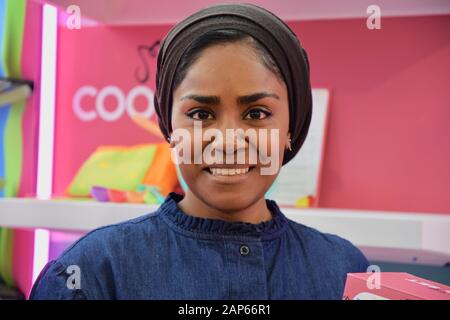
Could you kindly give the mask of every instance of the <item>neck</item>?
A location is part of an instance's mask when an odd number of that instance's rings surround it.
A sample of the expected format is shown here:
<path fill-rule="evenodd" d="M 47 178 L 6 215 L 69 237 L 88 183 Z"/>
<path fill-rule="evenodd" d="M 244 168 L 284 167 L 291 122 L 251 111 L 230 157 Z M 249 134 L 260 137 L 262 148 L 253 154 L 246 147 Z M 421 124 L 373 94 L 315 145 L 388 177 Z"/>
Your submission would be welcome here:
<path fill-rule="evenodd" d="M 215 219 L 224 220 L 230 222 L 246 222 L 256 224 L 273 219 L 272 218 L 272 214 L 267 207 L 264 197 L 247 207 L 237 210 L 229 211 L 225 211 L 212 207 L 200 199 L 188 189 L 183 199 L 178 204 L 179 208 L 185 213 L 192 216 L 210 219 Z"/>

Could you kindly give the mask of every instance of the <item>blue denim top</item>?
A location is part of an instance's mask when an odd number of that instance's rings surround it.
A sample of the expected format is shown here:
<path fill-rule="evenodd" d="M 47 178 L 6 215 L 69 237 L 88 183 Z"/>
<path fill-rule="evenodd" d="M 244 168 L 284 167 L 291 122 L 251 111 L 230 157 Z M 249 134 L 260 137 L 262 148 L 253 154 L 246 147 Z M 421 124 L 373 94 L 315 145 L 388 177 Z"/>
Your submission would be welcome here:
<path fill-rule="evenodd" d="M 48 263 L 34 284 L 30 299 L 342 299 L 347 272 L 366 272 L 368 262 L 362 253 L 348 241 L 334 235 L 322 233 L 314 229 L 287 219 L 274 200 L 265 200 L 272 215 L 272 220 L 256 224 L 209 219 L 191 216 L 181 211 L 177 204 L 183 196 L 171 192 L 163 204 L 153 213 L 128 221 L 94 230 L 77 241 L 57 259 Z"/>

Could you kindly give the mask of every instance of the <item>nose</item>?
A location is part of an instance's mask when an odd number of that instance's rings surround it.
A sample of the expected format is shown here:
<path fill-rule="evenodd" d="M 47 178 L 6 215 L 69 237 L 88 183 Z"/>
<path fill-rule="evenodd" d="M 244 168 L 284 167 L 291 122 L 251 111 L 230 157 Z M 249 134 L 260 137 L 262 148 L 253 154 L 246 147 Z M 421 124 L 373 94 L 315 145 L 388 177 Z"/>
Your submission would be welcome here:
<path fill-rule="evenodd" d="M 226 132 L 222 131 L 222 139 L 214 137 L 211 143 L 211 147 L 218 152 L 222 152 L 225 154 L 232 154 L 244 151 L 247 149 L 248 142 L 243 134 L 241 134 L 240 130 L 231 129 L 229 128 Z"/>
<path fill-rule="evenodd" d="M 221 132 L 222 139 L 213 138 L 211 143 L 211 147 L 218 152 L 222 152 L 225 154 L 233 154 L 245 151 L 248 146 L 248 142 L 245 136 L 245 131 L 242 125 L 239 120 L 236 119 L 231 115 L 225 117 L 218 125 L 217 129 Z"/>

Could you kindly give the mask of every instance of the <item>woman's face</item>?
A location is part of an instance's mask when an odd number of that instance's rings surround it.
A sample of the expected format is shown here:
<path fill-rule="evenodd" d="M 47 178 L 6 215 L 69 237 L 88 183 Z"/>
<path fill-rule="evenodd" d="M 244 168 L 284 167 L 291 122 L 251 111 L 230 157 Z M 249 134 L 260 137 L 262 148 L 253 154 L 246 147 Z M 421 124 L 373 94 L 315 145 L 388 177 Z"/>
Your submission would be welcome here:
<path fill-rule="evenodd" d="M 262 198 L 277 176 L 287 143 L 289 122 L 288 97 L 286 85 L 271 71 L 263 63 L 257 52 L 244 41 L 214 45 L 203 50 L 197 60 L 189 69 L 184 79 L 176 89 L 173 96 L 172 123 L 172 130 L 183 129 L 191 135 L 191 163 L 182 163 L 178 166 L 190 192 L 210 207 L 225 212 L 243 210 Z M 226 139 L 226 129 L 241 129 L 248 132 L 257 132 L 256 139 Z M 194 121 L 201 124 L 203 134 L 210 128 L 222 133 L 223 140 L 210 137 L 203 141 L 202 136 L 194 136 Z M 218 155 L 223 156 L 224 164 L 211 164 L 211 156 L 206 164 L 205 157 L 212 154 L 210 150 L 215 150 L 215 159 L 219 159 Z M 267 168 L 272 164 L 266 164 L 268 159 L 278 163 L 276 170 L 267 170 L 263 175 L 261 168 Z M 250 151 L 256 151 L 257 161 L 250 159 Z M 238 160 L 238 154 L 244 154 L 244 162 Z M 202 160 L 201 163 L 194 163 L 194 158 Z M 260 133 L 267 137 L 262 140 Z M 278 128 L 278 136 L 270 136 L 276 133 Z"/>

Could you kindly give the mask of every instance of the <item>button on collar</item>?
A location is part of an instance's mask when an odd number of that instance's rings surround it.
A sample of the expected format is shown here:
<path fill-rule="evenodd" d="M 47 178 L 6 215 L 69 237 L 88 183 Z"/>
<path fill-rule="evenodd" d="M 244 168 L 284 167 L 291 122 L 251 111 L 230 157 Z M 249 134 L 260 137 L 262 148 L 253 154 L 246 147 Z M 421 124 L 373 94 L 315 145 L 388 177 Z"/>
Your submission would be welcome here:
<path fill-rule="evenodd" d="M 246 245 L 241 245 L 240 248 L 240 254 L 243 256 L 247 256 L 250 252 L 250 248 Z"/>

